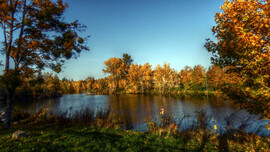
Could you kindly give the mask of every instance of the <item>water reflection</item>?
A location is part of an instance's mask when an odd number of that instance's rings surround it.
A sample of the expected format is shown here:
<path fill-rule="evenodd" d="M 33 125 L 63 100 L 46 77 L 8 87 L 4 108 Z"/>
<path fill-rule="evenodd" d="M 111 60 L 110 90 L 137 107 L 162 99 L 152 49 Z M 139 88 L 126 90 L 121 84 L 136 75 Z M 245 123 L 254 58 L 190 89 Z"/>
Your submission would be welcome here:
<path fill-rule="evenodd" d="M 39 101 L 35 101 L 31 103 L 23 103 L 16 105 L 22 108 L 29 112 L 36 112 L 42 108 L 52 112 L 56 114 L 60 112 L 66 112 L 71 116 L 75 111 L 79 111 L 86 108 L 93 110 L 106 109 L 110 108 L 111 112 L 119 115 L 122 121 L 126 124 L 125 128 L 129 129 L 145 131 L 146 129 L 146 121 L 152 119 L 158 120 L 160 117 L 159 113 L 162 106 L 165 110 L 165 114 L 171 115 L 173 118 L 179 122 L 185 116 L 182 123 L 181 129 L 185 129 L 189 127 L 194 121 L 196 121 L 195 117 L 196 111 L 205 110 L 209 114 L 211 118 L 213 117 L 218 126 L 225 128 L 226 124 L 224 120 L 227 116 L 233 113 L 238 112 L 236 116 L 243 120 L 248 117 L 252 116 L 254 117 L 252 121 L 253 122 L 252 127 L 255 128 L 266 123 L 266 121 L 262 120 L 257 120 L 258 117 L 251 115 L 244 110 L 240 110 L 238 105 L 236 105 L 229 101 L 223 100 L 225 99 L 211 97 L 207 98 L 195 99 L 181 99 L 170 97 L 161 96 L 139 95 L 95 95 L 89 96 L 85 94 L 81 94 L 77 95 L 64 95 L 63 97 Z M 266 132 L 268 131 L 264 129 Z"/>

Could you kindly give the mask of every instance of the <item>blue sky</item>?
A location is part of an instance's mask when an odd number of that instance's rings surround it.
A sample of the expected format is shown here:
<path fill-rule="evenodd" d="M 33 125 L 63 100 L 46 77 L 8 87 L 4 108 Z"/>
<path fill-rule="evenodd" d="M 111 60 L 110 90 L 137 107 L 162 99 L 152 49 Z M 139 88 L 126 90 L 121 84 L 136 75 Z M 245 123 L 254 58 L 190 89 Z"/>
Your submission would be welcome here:
<path fill-rule="evenodd" d="M 203 46 L 206 38 L 213 38 L 211 28 L 215 25 L 214 18 L 215 12 L 219 12 L 219 7 L 223 4 L 223 0 L 66 0 L 69 6 L 64 15 L 67 20 L 79 20 L 79 22 L 87 26 L 87 30 L 82 35 L 84 36 L 91 35 L 87 45 L 91 48 L 89 52 L 82 52 L 78 59 L 72 59 L 66 62 L 62 72 L 58 74 L 59 78 L 65 77 L 69 79 L 79 80 L 91 76 L 97 78 L 105 77 L 101 69 L 105 68 L 104 61 L 112 57 L 122 57 L 123 52 L 131 55 L 135 63 L 142 64 L 149 62 L 153 67 L 158 64 L 162 64 L 166 62 L 171 64 L 171 67 L 179 71 L 186 65 L 192 66 L 200 64 L 206 67 L 210 66 L 210 60 L 211 54 L 206 51 Z"/>

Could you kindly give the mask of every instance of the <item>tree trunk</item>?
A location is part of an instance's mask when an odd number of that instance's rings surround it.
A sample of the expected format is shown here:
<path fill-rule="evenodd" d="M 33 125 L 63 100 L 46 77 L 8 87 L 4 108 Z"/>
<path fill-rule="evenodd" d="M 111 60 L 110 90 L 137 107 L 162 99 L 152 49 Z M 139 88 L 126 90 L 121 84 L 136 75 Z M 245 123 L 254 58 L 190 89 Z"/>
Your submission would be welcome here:
<path fill-rule="evenodd" d="M 8 89 L 7 92 L 7 96 L 6 103 L 7 101 L 6 110 L 6 114 L 5 123 L 4 121 L 6 128 L 10 128 L 11 126 L 11 121 L 12 111 L 13 99 L 14 99 L 13 97 L 14 93 L 14 89 Z"/>
<path fill-rule="evenodd" d="M 6 53 L 6 57 L 5 70 L 9 70 L 9 60 L 10 58 L 9 53 Z"/>

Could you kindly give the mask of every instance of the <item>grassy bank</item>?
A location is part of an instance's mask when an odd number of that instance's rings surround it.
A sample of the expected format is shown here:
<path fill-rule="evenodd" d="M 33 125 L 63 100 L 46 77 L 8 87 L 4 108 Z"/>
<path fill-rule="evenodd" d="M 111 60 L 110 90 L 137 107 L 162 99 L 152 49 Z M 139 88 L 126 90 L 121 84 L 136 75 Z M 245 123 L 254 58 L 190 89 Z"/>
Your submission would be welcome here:
<path fill-rule="evenodd" d="M 149 123 L 147 132 L 142 132 L 126 130 L 122 130 L 119 126 L 119 120 L 109 113 L 104 113 L 100 112 L 94 115 L 91 111 L 85 112 L 83 116 L 76 115 L 71 118 L 65 118 L 63 116 L 53 116 L 42 111 L 38 113 L 30 115 L 22 112 L 15 115 L 14 118 L 22 120 L 18 123 L 14 123 L 11 129 L 5 129 L 2 123 L 0 126 L 0 151 L 84 151 L 195 151 L 266 151 L 270 151 L 270 137 L 261 137 L 254 134 L 248 134 L 241 130 L 237 130 L 220 135 L 211 130 L 206 128 L 205 119 L 203 114 L 198 116 L 198 125 L 192 129 L 183 131 L 178 130 L 179 126 L 176 126 L 173 121 L 165 117 L 164 118 L 162 123 L 150 122 Z M 18 130 L 22 130 L 26 132 L 28 136 L 23 138 L 15 139 L 11 138 L 13 132 Z"/>
<path fill-rule="evenodd" d="M 50 128 L 37 130 L 30 130 L 26 128 L 24 129 L 28 135 L 28 137 L 17 139 L 11 139 L 11 134 L 19 128 L 14 128 L 7 130 L 0 129 L 0 151 L 270 151 L 270 138 L 262 137 L 250 134 L 237 134 L 231 137 L 221 136 L 210 133 L 205 134 L 203 131 L 194 131 L 182 133 L 177 133 L 166 137 L 147 132 L 125 131 L 121 130 L 104 128 L 82 127 L 81 128 L 76 127 L 57 129 Z"/>
<path fill-rule="evenodd" d="M 145 93 L 126 93 L 126 90 L 124 90 L 117 92 L 115 92 L 110 94 L 116 95 L 126 95 L 130 94 L 147 95 L 155 95 L 170 96 L 180 98 L 203 98 L 209 96 L 209 97 L 213 97 L 226 98 L 226 95 L 219 91 L 209 91 L 201 90 L 195 91 L 191 90 L 187 90 L 171 89 L 170 91 L 158 92 L 153 89 L 152 89 Z M 109 93 L 105 91 L 105 93 L 103 92 L 91 92 L 87 94 L 89 95 L 108 95 L 111 93 Z"/>

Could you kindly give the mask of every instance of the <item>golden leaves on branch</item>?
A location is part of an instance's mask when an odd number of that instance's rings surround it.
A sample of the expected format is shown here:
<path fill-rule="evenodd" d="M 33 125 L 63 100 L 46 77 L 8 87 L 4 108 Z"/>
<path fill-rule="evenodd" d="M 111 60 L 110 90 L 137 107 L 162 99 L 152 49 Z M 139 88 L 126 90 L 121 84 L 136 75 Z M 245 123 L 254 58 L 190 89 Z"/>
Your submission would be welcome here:
<path fill-rule="evenodd" d="M 232 71 L 237 71 L 242 81 L 237 85 L 233 85 L 227 88 L 233 89 L 228 92 L 234 92 L 234 94 L 231 93 L 231 97 L 241 101 L 242 107 L 246 108 L 251 112 L 257 114 L 261 114 L 262 117 L 269 118 L 270 108 L 265 109 L 265 105 L 270 103 L 270 83 L 269 85 L 270 80 L 269 76 L 270 70 L 270 40 L 269 36 L 270 32 L 270 1 L 266 0 L 231 0 L 233 1 L 226 0 L 221 8 L 221 13 L 216 13 L 215 17 L 216 25 L 212 29 L 212 30 L 216 37 L 218 42 L 208 41 L 205 45 L 208 51 L 214 54 L 213 62 L 223 66 L 231 66 Z"/>

